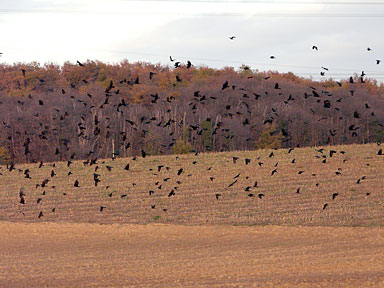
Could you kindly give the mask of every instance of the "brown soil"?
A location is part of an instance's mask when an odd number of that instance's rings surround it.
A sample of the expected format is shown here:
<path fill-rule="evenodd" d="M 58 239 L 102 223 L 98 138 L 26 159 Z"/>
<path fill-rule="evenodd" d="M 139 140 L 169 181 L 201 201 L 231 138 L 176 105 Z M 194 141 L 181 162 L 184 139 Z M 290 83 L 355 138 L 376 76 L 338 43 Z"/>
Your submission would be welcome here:
<path fill-rule="evenodd" d="M 155 224 L 145 225 L 45 223 L 20 223 L 0 222 L 0 287 L 201 287 L 384 287 L 384 230 L 380 228 L 340 227 L 290 227 L 268 226 L 258 227 L 240 226 L 188 226 Z"/>

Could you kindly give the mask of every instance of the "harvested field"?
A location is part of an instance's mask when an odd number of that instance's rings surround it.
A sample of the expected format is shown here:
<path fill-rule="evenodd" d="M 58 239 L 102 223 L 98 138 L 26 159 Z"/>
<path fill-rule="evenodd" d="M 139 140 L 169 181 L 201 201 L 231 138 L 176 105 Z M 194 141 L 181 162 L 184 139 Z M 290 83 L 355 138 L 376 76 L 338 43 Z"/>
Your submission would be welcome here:
<path fill-rule="evenodd" d="M 85 223 L 135 223 L 139 224 L 158 223 L 197 225 L 207 224 L 256 225 L 312 225 L 335 226 L 384 226 L 384 157 L 376 154 L 381 147 L 374 144 L 344 146 L 324 147 L 323 153 L 315 151 L 321 148 L 297 148 L 289 153 L 287 149 L 250 151 L 187 155 L 156 156 L 136 159 L 98 160 L 96 165 L 84 165 L 82 161 L 76 161 L 68 167 L 67 162 L 45 163 L 40 169 L 38 164 L 16 165 L 16 170 L 8 171 L 4 165 L 0 171 L 0 220 L 23 222 L 59 221 Z M 25 204 L 20 204 L 19 190 L 23 187 Z M 94 173 L 99 174 L 97 188 L 94 183 Z M 245 157 L 251 160 L 249 164 L 245 165 Z M 73 187 L 77 179 L 80 187 Z M 42 185 L 45 179 L 49 180 L 46 186 Z M 330 157 L 331 149 L 337 152 Z M 239 157 L 235 164 L 232 157 Z M 100 213 L 100 206 L 106 207 Z M 129 163 L 129 171 L 124 169 Z M 26 168 L 30 178 L 26 178 Z M 183 171 L 178 175 L 180 167 Z M 39 218 L 40 210 L 43 215 Z"/>
<path fill-rule="evenodd" d="M 0 222 L 0 248 L 0 287 L 203 287 L 384 287 L 384 230 L 379 228 L 343 227 L 289 227 L 267 226 L 263 227 L 199 226 L 165 225 L 161 224 L 141 225 L 128 224 L 124 225 L 75 224 L 63 223 L 18 223 Z"/>
<path fill-rule="evenodd" d="M 77 161 L 68 166 L 66 162 L 35 164 L 16 165 L 15 169 L 1 167 L 0 214 L 0 287 L 11 287 L 237 287 L 384 287 L 384 191 L 384 156 L 377 155 L 379 147 L 375 144 L 330 147 L 287 150 L 268 150 L 188 155 L 158 156 L 134 159 L 99 160 L 93 165 Z M 94 172 L 100 181 L 95 187 Z M 73 187 L 77 179 L 80 187 Z"/>

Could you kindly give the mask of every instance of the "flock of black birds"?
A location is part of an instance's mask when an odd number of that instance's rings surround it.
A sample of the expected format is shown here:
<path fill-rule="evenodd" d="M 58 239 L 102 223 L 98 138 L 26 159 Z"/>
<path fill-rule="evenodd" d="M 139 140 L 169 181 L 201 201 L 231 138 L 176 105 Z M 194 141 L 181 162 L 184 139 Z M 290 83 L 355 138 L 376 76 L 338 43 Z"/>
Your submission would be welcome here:
<path fill-rule="evenodd" d="M 105 163 L 94 157 L 92 158 L 93 151 L 89 151 L 88 156 L 89 158 L 83 162 L 84 166 L 94 166 L 93 178 L 94 186 L 97 187 L 101 181 L 100 176 L 97 172 L 101 165 Z M 36 169 L 39 169 L 46 165 L 50 165 L 53 169 L 50 171 L 49 176 L 40 183 L 36 183 L 36 189 L 48 187 L 48 183 L 57 175 L 54 169 L 55 163 L 46 164 L 41 161 Z M 323 152 L 326 151 L 322 148 L 316 150 L 317 155 L 315 157 L 320 159 L 322 163 L 325 163 L 336 154 L 345 154 L 345 151 L 340 151 L 330 150 L 328 156 Z M 105 90 L 105 101 L 98 109 L 103 109 L 108 103 L 113 91 L 117 96 L 120 90 L 114 90 L 114 83 L 111 79 L 109 86 Z M 266 195 L 263 193 L 253 193 L 252 189 L 257 188 L 259 183 L 255 181 L 253 186 L 248 186 L 244 188 L 244 192 L 248 192 L 247 197 L 257 197 L 262 200 Z M 176 69 L 184 65 L 188 69 L 192 67 L 192 63 L 188 60 L 185 65 L 170 56 L 169 58 Z M 20 188 L 19 195 L 19 204 L 23 205 L 27 205 L 25 188 Z M 244 158 L 245 165 L 250 165 L 252 161 L 256 161 L 260 168 L 264 164 L 259 157 L 255 159 Z M 234 85 L 231 86 L 228 79 L 221 85 L 221 90 L 230 89 L 237 89 Z M 30 169 L 19 169 L 19 172 L 23 172 L 24 178 L 28 179 L 32 179 Z M 116 106 L 116 112 L 120 113 L 122 108 L 128 105 L 122 98 L 120 103 Z M 27 136 L 27 139 L 23 145 L 25 149 L 25 156 L 31 153 L 29 148 L 30 140 Z M 240 176 L 240 173 L 232 178 L 228 188 L 232 187 L 237 184 Z M 98 125 L 100 122 L 96 115 L 93 120 L 96 126 L 94 133 L 95 135 L 101 131 Z M 162 189 L 163 183 L 171 179 L 171 177 L 165 177 L 162 182 L 158 181 L 155 184 L 158 189 Z M 194 97 L 203 102 L 205 96 L 200 95 L 200 91 L 194 91 Z M 176 186 L 168 192 L 168 197 L 175 196 L 179 186 Z M 348 129 L 352 132 L 352 136 L 357 135 L 358 126 L 352 125 Z M 7 170 L 10 172 L 17 170 L 15 163 L 7 164 Z M 140 84 L 140 80 L 138 76 L 136 79 L 128 80 L 121 80 L 127 82 L 131 81 L 134 86 Z M 157 172 L 160 172 L 163 168 L 169 171 L 173 169 L 164 165 L 157 165 Z M 272 177 L 278 173 L 278 166 L 279 162 L 276 162 L 275 166 L 270 175 Z M 325 100 L 323 104 L 323 109 L 328 109 L 332 106 L 329 100 Z M 315 87 L 311 87 L 313 97 L 321 97 Z M 77 178 L 72 185 L 75 188 L 83 187 Z M 46 192 L 44 191 L 36 200 L 37 204 L 41 203 Z M 185 173 L 185 168 L 179 168 L 176 173 L 176 177 Z M 71 159 L 66 162 L 69 169 L 76 155 L 72 154 Z M 273 116 L 265 120 L 263 124 L 270 124 L 274 121 Z M 295 100 L 293 96 L 289 94 L 289 98 L 283 102 L 286 104 Z M 154 105 L 158 101 L 159 97 L 156 93 L 151 101 Z M 110 173 L 115 167 L 108 165 L 104 165 L 105 169 Z M 215 193 L 214 198 L 219 201 L 224 193 Z M 148 76 L 151 81 L 156 76 L 156 72 L 150 72 Z M 137 126 L 137 123 L 127 118 L 126 122 L 133 126 Z M 172 120 L 170 120 L 166 123 L 161 123 L 160 127 L 166 127 L 171 124 Z M 366 175 L 356 180 L 356 184 L 360 184 L 362 180 L 366 180 Z M 360 82 L 364 83 L 365 74 L 363 70 L 360 77 Z M 99 209 L 100 214 L 109 207 L 101 205 Z M 360 116 L 360 111 L 355 111 L 353 117 L 358 119 Z M 124 166 L 124 171 L 130 171 L 130 162 Z M 321 75 L 325 77 L 325 72 L 330 69 L 322 67 Z M 334 173 L 338 176 L 342 175 L 342 168 L 340 168 Z M 336 192 L 331 195 L 331 199 L 334 201 L 339 194 Z M 323 204 L 322 209 L 325 210 L 330 207 L 328 202 Z M 240 158 L 234 156 L 232 159 L 234 166 Z M 141 153 L 141 157 L 145 158 L 147 154 L 142 148 Z M 45 215 L 41 210 L 36 218 L 41 218 Z M 275 83 L 274 89 L 281 90 L 279 83 Z M 178 74 L 176 78 L 177 83 L 183 81 Z M 40 107 L 45 105 L 42 100 L 37 100 Z M 371 109 L 370 105 L 365 102 L 364 109 Z M 377 155 L 384 155 L 382 149 L 378 149 Z M 148 190 L 149 197 L 154 194 L 155 190 Z M 249 125 L 249 120 L 246 118 L 242 125 Z M 274 152 L 270 152 L 268 158 L 275 157 Z M 77 64 L 81 67 L 87 65 L 77 61 Z M 215 182 L 215 177 L 211 176 L 209 178 L 211 182 Z M 336 130 L 330 130 L 330 135 L 335 135 Z M 26 70 L 22 69 L 21 73 L 25 78 Z M 318 47 L 313 44 L 312 49 L 318 51 Z M 254 93 L 256 101 L 261 96 Z M 283 129 L 284 137 L 290 135 Z M 295 148 L 289 148 L 288 153 L 289 155 Z M 232 36 L 228 38 L 233 41 L 237 36 Z M 350 84 L 354 83 L 353 77 L 350 77 Z M 10 124 L 3 122 L 3 125 L 7 128 Z M 296 159 L 292 158 L 291 164 L 295 164 Z M 244 104 L 248 109 L 249 113 L 251 113 L 245 100 Z M 128 196 L 125 194 L 121 194 L 121 199 Z M 157 205 L 153 204 L 150 209 L 155 209 Z M 179 185 L 182 183 L 179 178 L 176 182 Z M 296 194 L 300 194 L 300 188 L 297 188 Z M 269 59 L 276 59 L 276 56 L 272 55 Z M 73 175 L 73 171 L 69 171 L 67 175 Z M 381 60 L 377 59 L 375 63 L 380 64 Z M 226 110 L 230 110 L 231 106 L 227 105 Z M 113 198 L 113 193 L 109 193 L 108 196 Z M 55 213 L 56 209 L 54 206 L 51 211 Z M 62 88 L 62 95 L 67 92 Z M 277 109 L 272 108 L 274 113 L 277 113 Z M 89 92 L 87 97 L 92 98 L 92 96 Z M 298 174 L 305 173 L 301 169 Z M 55 154 L 59 154 L 58 147 Z M 136 155 L 132 160 L 137 160 Z M 195 131 L 199 127 L 193 127 Z M 367 48 L 368 52 L 373 49 Z M 337 81 L 339 86 L 343 85 Z M 194 160 L 192 164 L 198 163 Z M 110 186 L 105 187 L 106 191 Z M 270 77 L 265 77 L 266 81 Z M 40 79 L 43 84 L 44 79 Z M 352 96 L 354 91 L 350 91 Z M 198 151 L 194 153 L 198 156 Z M 244 69 L 250 69 L 248 66 Z M 85 107 L 88 104 L 84 102 Z M 206 168 L 209 171 L 211 167 Z M 164 208 L 165 213 L 168 210 Z M 275 131 L 270 134 L 274 135 Z M 4 175 L 0 172 L 0 176 Z M 112 160 L 115 160 L 113 155 Z M 320 185 L 317 182 L 316 186 Z M 84 118 L 79 120 L 85 120 Z"/>
<path fill-rule="evenodd" d="M 173 173 L 174 169 L 164 164 L 154 164 L 156 166 L 148 169 L 155 178 L 154 186 L 157 188 L 148 190 L 149 197 L 162 191 L 164 185 L 171 179 L 175 180 L 176 185 L 170 191 L 165 194 L 169 198 L 176 195 L 182 183 L 180 176 L 187 173 L 187 169 L 182 167 Z M 240 166 L 241 171 L 230 179 L 231 183 L 228 184 L 227 189 L 239 185 L 242 174 L 247 166 L 254 163 L 255 167 L 262 167 L 268 159 L 273 160 L 275 156 L 274 150 L 265 156 L 264 161 L 260 155 L 254 159 L 248 158 L 243 158 L 236 156 L 232 156 L 232 165 L 239 165 L 239 161 L 243 162 L 245 166 Z M 57 187 L 48 185 L 57 175 L 55 170 L 57 163 L 46 163 L 40 162 L 37 166 L 36 170 L 46 167 L 52 167 L 49 172 L 49 176 L 35 184 L 36 189 L 41 188 L 45 189 L 34 202 L 37 204 L 42 203 L 46 194 L 46 189 L 50 188 L 54 189 Z M 94 159 L 83 161 L 84 167 L 93 167 L 93 179 L 94 187 L 97 187 L 102 180 L 98 171 L 103 168 L 110 172 L 115 171 L 115 167 L 108 164 L 103 160 Z M 314 149 L 315 156 L 322 164 L 326 163 L 337 154 L 342 155 L 348 154 L 342 150 L 338 151 L 331 149 L 328 151 L 324 148 Z M 255 197 L 262 199 L 267 196 L 263 193 L 254 193 L 259 187 L 260 181 L 254 181 L 253 185 L 248 185 L 242 188 L 249 198 Z M 30 175 L 32 167 L 25 169 L 18 169 L 14 164 L 6 165 L 8 172 L 17 171 L 23 174 L 25 178 L 30 180 L 34 179 Z M 19 204 L 23 206 L 34 201 L 27 201 L 24 187 L 21 187 L 19 193 Z M 73 183 L 74 188 L 82 188 L 93 189 L 89 186 L 83 186 L 77 178 Z M 276 162 L 270 175 L 272 177 L 278 173 L 279 162 Z M 66 176 L 74 175 L 70 169 L 73 162 L 69 160 L 65 163 L 69 171 Z M 361 176 L 356 181 L 356 185 L 361 184 L 363 180 L 367 180 L 367 176 Z M 223 192 L 214 194 L 215 199 L 219 201 L 224 196 Z M 99 206 L 99 212 L 101 213 L 109 207 L 105 204 Z M 331 201 L 335 200 L 339 193 L 334 191 L 330 197 Z M 341 176 L 343 170 L 340 166 L 335 173 L 336 176 Z M 313 177 L 317 175 L 308 171 L 300 170 L 296 174 L 310 173 Z M 130 172 L 130 163 L 127 163 L 122 170 Z M 166 171 L 170 174 L 161 174 L 162 180 L 157 179 L 161 171 Z M 37 218 L 39 219 L 45 215 L 42 209 L 38 214 Z M 382 148 L 377 151 L 377 156 L 384 156 Z M 322 210 L 329 208 L 329 202 L 323 204 Z M 296 162 L 293 153 L 292 160 L 289 161 L 293 166 Z M 289 148 L 286 153 L 291 154 L 296 148 Z M 114 198 L 114 192 L 109 192 L 107 197 Z M 216 178 L 209 175 L 209 181 L 214 182 Z M 112 187 L 106 184 L 103 188 L 107 191 Z M 197 158 L 191 162 L 193 166 L 198 163 Z M 296 191 L 296 194 L 302 194 L 300 186 Z M 121 199 L 126 198 L 127 194 L 125 193 L 120 195 Z M 137 161 L 139 157 L 133 157 L 130 161 Z M 206 168 L 207 173 L 212 170 L 212 166 Z M 250 180 L 250 176 L 242 176 L 245 180 Z M 51 209 L 52 214 L 56 212 L 56 206 Z M 151 209 L 156 209 L 156 204 L 151 204 Z M 146 158 L 146 153 L 143 151 L 142 158 Z M 181 160 L 180 156 L 176 156 L 175 160 Z M 348 161 L 345 157 L 342 163 L 346 163 Z M 167 212 L 167 208 L 163 208 L 163 212 Z M 319 187 L 320 183 L 316 183 L 315 186 Z M 187 178 L 193 174 L 186 174 Z M 143 181 L 150 182 L 149 178 Z M 136 182 L 131 184 L 136 187 Z M 63 196 L 68 195 L 64 191 Z M 366 196 L 371 195 L 367 191 Z M 196 157 L 200 153 L 195 153 Z M 371 165 L 366 162 L 366 166 Z M 4 173 L 0 173 L 1 177 Z M 21 213 L 25 216 L 24 212 Z"/>

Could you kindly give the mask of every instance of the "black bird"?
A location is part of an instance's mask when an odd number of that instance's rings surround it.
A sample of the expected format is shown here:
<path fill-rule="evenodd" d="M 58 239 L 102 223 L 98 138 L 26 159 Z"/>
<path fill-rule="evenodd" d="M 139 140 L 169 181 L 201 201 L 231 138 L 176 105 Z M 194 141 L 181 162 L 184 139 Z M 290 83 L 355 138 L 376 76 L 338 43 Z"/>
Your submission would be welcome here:
<path fill-rule="evenodd" d="M 238 157 L 232 157 L 233 159 L 233 163 L 236 164 L 236 161 L 240 158 Z"/>
<path fill-rule="evenodd" d="M 312 47 L 313 50 L 318 50 L 318 47 L 314 45 Z"/>
<path fill-rule="evenodd" d="M 107 207 L 103 206 L 100 206 L 100 212 L 104 212 L 102 211 Z"/>
<path fill-rule="evenodd" d="M 38 216 L 38 218 L 41 218 L 43 216 L 43 212 L 41 210 Z"/>
<path fill-rule="evenodd" d="M 323 210 L 324 210 L 328 207 L 328 203 L 325 203 L 323 206 Z"/>
<path fill-rule="evenodd" d="M 237 37 L 235 36 L 230 36 L 229 39 L 231 40 L 233 40 Z"/>
<path fill-rule="evenodd" d="M 263 199 L 261 198 L 265 196 L 265 195 L 261 193 L 258 194 L 259 199 Z"/>
<path fill-rule="evenodd" d="M 216 193 L 215 196 L 217 200 L 218 200 L 221 195 L 222 194 Z"/>
<path fill-rule="evenodd" d="M 271 172 L 271 176 L 273 176 L 276 172 L 277 174 L 277 169 L 275 169 Z"/>
<path fill-rule="evenodd" d="M 228 188 L 234 185 L 238 180 L 237 178 L 235 181 L 228 185 Z"/>
<path fill-rule="evenodd" d="M 336 192 L 337 193 L 333 193 L 332 196 L 332 200 L 334 200 L 339 194 Z"/>
<path fill-rule="evenodd" d="M 245 160 L 245 164 L 248 165 L 251 161 L 251 159 L 246 158 Z"/>
<path fill-rule="evenodd" d="M 152 80 L 153 76 L 153 75 L 158 74 L 154 72 L 150 72 L 149 75 L 149 79 Z"/>
<path fill-rule="evenodd" d="M 77 180 L 75 180 L 74 185 L 74 187 L 79 187 L 79 181 Z"/>
<path fill-rule="evenodd" d="M 223 90 L 229 87 L 229 84 L 227 80 L 222 86 L 222 90 Z"/>
<path fill-rule="evenodd" d="M 186 65 L 187 69 L 191 68 L 192 64 L 188 59 L 187 63 L 187 67 Z"/>
<path fill-rule="evenodd" d="M 83 64 L 79 61 L 77 61 L 77 64 L 82 67 L 85 65 Z"/>
<path fill-rule="evenodd" d="M 376 62 L 377 65 L 379 65 L 381 61 L 382 60 L 377 59 Z"/>
<path fill-rule="evenodd" d="M 175 61 L 177 59 L 172 59 L 171 55 L 170 57 L 169 57 L 171 62 Z"/>
<path fill-rule="evenodd" d="M 129 171 L 129 167 L 130 169 L 129 164 L 129 163 L 125 166 L 124 170 L 125 170 Z"/>
<path fill-rule="evenodd" d="M 177 173 L 177 175 L 181 175 L 182 171 L 183 173 L 183 168 L 180 168 Z"/>
<path fill-rule="evenodd" d="M 174 196 L 175 194 L 174 189 L 172 189 L 168 195 L 168 197 Z"/>

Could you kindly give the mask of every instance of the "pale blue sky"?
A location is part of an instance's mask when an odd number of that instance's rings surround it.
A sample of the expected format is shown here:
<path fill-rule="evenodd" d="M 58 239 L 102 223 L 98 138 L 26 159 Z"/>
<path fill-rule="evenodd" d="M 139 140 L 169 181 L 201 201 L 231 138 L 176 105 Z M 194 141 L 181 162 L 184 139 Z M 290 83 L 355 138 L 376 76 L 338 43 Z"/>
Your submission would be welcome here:
<path fill-rule="evenodd" d="M 124 59 L 131 61 L 145 61 L 156 63 L 169 64 L 169 55 L 181 61 L 191 60 L 194 65 L 204 65 L 214 67 L 232 66 L 237 68 L 242 64 L 248 64 L 251 68 L 261 70 L 277 70 L 283 72 L 289 71 L 306 76 L 312 75 L 316 79 L 320 78 L 321 66 L 329 67 L 327 76 L 336 78 L 349 76 L 364 70 L 368 76 L 384 81 L 384 41 L 381 31 L 384 26 L 384 5 L 367 4 L 383 2 L 378 0 L 366 1 L 359 0 L 341 1 L 324 0 L 302 1 L 279 1 L 237 0 L 219 1 L 210 0 L 174 1 L 85 0 L 79 1 L 55 0 L 0 0 L 0 50 L 3 54 L 0 61 L 7 63 L 36 61 L 41 63 L 50 62 L 61 64 L 65 61 L 77 62 L 88 59 L 106 62 L 118 62 Z M 320 49 L 316 52 L 310 48 L 315 45 Z M 380 65 L 376 65 L 376 58 L 383 60 Z M 237 36 L 232 42 L 228 36 Z M 277 56 L 275 60 L 269 59 L 271 55 Z M 366 47 L 371 47 L 372 51 L 368 52 Z"/>

